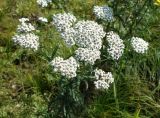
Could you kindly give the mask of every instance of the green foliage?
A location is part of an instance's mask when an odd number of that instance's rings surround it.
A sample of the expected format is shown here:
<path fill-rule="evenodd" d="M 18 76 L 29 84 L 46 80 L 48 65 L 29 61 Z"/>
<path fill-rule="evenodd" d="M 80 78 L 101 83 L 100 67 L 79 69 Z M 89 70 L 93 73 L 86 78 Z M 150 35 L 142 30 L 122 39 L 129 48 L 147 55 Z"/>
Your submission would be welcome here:
<path fill-rule="evenodd" d="M 107 0 L 55 0 L 47 9 L 42 9 L 37 5 L 36 0 L 2 0 L 0 3 L 0 117 L 4 118 L 11 117 L 19 118 L 26 117 L 52 117 L 63 117 L 70 118 L 74 117 L 99 118 L 151 118 L 149 117 L 158 118 L 160 115 L 160 67 L 160 43 L 158 43 L 160 39 L 159 35 L 160 33 L 160 8 L 153 5 L 153 0 L 129 0 L 121 0 L 112 2 Z M 107 32 L 112 30 L 116 32 L 124 39 L 127 46 L 124 56 L 119 61 L 115 62 L 109 58 L 106 49 L 102 50 L 103 55 L 101 60 L 100 60 L 94 65 L 106 71 L 111 71 L 114 73 L 115 83 L 106 91 L 96 91 L 91 81 L 93 77 L 89 76 L 92 70 L 89 66 L 83 66 L 82 70 L 78 72 L 79 76 L 74 80 L 68 80 L 52 72 L 52 68 L 49 66 L 48 62 L 56 56 L 62 56 L 66 58 L 73 54 L 74 49 L 68 49 L 61 40 L 59 34 L 51 24 L 43 25 L 38 23 L 38 27 L 41 32 L 36 32 L 40 37 L 41 49 L 36 53 L 31 50 L 26 50 L 14 45 L 11 38 L 15 33 L 19 18 L 26 17 L 33 19 L 32 23 L 36 23 L 36 16 L 46 16 L 50 22 L 53 14 L 65 11 L 73 13 L 78 19 L 93 20 L 95 19 L 92 10 L 94 5 L 108 5 L 113 8 L 113 9 L 116 20 L 112 23 L 108 23 L 101 20 L 97 20 L 98 23 L 102 24 Z M 142 37 L 150 43 L 150 45 L 148 53 L 144 55 L 137 54 L 131 50 L 131 46 L 129 44 L 129 39 L 133 36 Z"/>

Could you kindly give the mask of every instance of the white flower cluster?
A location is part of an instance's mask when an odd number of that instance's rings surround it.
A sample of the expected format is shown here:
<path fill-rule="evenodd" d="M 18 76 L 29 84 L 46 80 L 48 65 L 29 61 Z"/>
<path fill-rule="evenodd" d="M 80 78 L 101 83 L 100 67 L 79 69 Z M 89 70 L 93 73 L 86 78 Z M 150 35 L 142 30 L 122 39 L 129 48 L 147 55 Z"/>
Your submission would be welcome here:
<path fill-rule="evenodd" d="M 73 15 L 69 13 L 58 13 L 60 14 L 55 14 L 53 17 L 53 23 L 56 27 L 58 31 L 63 32 L 67 29 L 71 27 L 72 26 L 75 21 L 76 23 L 76 17 Z"/>
<path fill-rule="evenodd" d="M 25 34 L 15 35 L 12 39 L 14 42 L 22 46 L 23 47 L 28 48 L 32 48 L 36 50 L 38 49 L 39 43 L 39 37 L 32 33 L 29 33 Z"/>
<path fill-rule="evenodd" d="M 146 52 L 148 49 L 149 43 L 145 41 L 141 38 L 136 37 L 132 37 L 131 40 L 131 44 L 134 50 L 138 53 L 142 53 L 142 54 Z"/>
<path fill-rule="evenodd" d="M 52 0 L 37 0 L 38 5 L 39 5 L 43 7 L 47 7 L 50 2 L 51 4 Z"/>
<path fill-rule="evenodd" d="M 102 26 L 97 24 L 96 22 L 92 21 L 81 21 L 77 22 L 74 26 L 74 24 L 76 21 L 76 17 L 73 15 L 69 13 L 65 13 L 61 14 L 61 13 L 53 16 L 53 23 L 61 34 L 62 38 L 63 38 L 65 43 L 69 46 L 75 45 L 75 44 L 79 46 L 79 47 L 93 49 L 97 49 L 97 50 L 101 49 L 102 43 L 102 38 L 104 38 L 105 34 L 105 33 Z"/>
<path fill-rule="evenodd" d="M 112 31 L 111 31 L 107 33 L 107 37 L 106 38 L 109 44 L 108 52 L 111 57 L 115 60 L 118 60 L 122 55 L 124 51 L 125 45 L 124 46 L 123 41 L 124 40 L 120 39 L 119 35 L 115 33 Z"/>
<path fill-rule="evenodd" d="M 75 36 L 76 38 L 75 34 L 75 30 L 73 28 L 69 28 L 67 29 L 63 32 L 61 33 L 61 37 L 62 37 L 64 41 L 67 45 L 67 46 L 71 47 L 69 46 L 75 45 Z"/>
<path fill-rule="evenodd" d="M 110 22 L 114 20 L 113 13 L 113 9 L 111 7 L 105 6 L 94 6 L 93 11 L 94 13 L 98 19 L 102 19 Z"/>
<path fill-rule="evenodd" d="M 23 18 L 19 19 L 19 20 L 21 24 L 19 26 L 18 24 L 17 32 L 29 32 L 35 30 L 35 27 L 30 23 L 28 23 L 29 19 L 27 18 Z"/>
<path fill-rule="evenodd" d="M 111 72 L 109 72 L 105 73 L 104 71 L 100 69 L 96 69 L 95 71 L 95 75 L 96 81 L 94 81 L 95 87 L 98 89 L 108 89 L 109 88 L 109 84 L 113 83 L 114 81 L 114 79 Z"/>
<path fill-rule="evenodd" d="M 100 54 L 101 54 L 99 50 L 84 48 L 79 48 L 75 51 L 76 55 L 75 56 L 77 60 L 82 61 L 84 61 L 88 63 L 93 65 L 96 60 L 99 59 L 100 59 Z"/>
<path fill-rule="evenodd" d="M 47 23 L 48 22 L 47 18 L 41 17 L 39 17 L 38 20 L 44 23 Z"/>
<path fill-rule="evenodd" d="M 75 40 L 76 44 L 80 47 L 92 49 L 97 49 L 97 50 L 101 49 L 102 45 L 102 38 L 104 38 L 106 33 L 103 31 L 103 27 L 95 22 L 93 21 L 79 21 L 79 22 L 75 24 L 74 28 L 75 32 L 75 37 L 76 35 Z"/>
<path fill-rule="evenodd" d="M 54 68 L 54 71 L 57 72 L 58 72 L 62 73 L 60 74 L 69 78 L 73 78 L 76 77 L 76 73 L 77 69 L 79 66 L 79 65 L 73 57 L 68 58 L 70 59 L 64 60 L 62 59 L 64 58 L 58 57 L 54 58 L 51 62 L 51 64 Z"/>
<path fill-rule="evenodd" d="M 14 43 L 18 44 L 23 47 L 26 48 L 30 48 L 36 50 L 38 49 L 39 45 L 39 37 L 33 33 L 30 32 L 34 30 L 35 30 L 34 25 L 33 27 L 31 23 L 26 23 L 30 20 L 27 18 L 22 18 L 20 19 L 19 20 L 21 24 L 17 26 L 19 27 L 17 29 L 18 34 L 16 34 L 16 35 L 12 37 L 12 39 L 14 42 Z"/>
<path fill-rule="evenodd" d="M 22 22 L 30 21 L 29 20 L 28 18 L 20 18 L 19 21 L 19 22 L 23 23 Z"/>
<path fill-rule="evenodd" d="M 76 18 L 73 15 L 65 13 L 63 14 L 58 14 L 54 15 L 53 20 L 53 22 L 57 28 L 61 33 L 62 38 L 63 38 L 65 43 L 69 46 L 75 45 L 75 44 L 79 46 L 75 53 L 76 53 L 76 59 L 81 60 L 79 61 L 84 61 L 93 65 L 96 60 L 99 59 L 100 59 L 100 50 L 102 46 L 102 38 L 104 38 L 106 33 L 103 31 L 103 27 L 95 22 L 93 21 L 80 21 L 73 25 L 74 22 L 76 22 Z"/>

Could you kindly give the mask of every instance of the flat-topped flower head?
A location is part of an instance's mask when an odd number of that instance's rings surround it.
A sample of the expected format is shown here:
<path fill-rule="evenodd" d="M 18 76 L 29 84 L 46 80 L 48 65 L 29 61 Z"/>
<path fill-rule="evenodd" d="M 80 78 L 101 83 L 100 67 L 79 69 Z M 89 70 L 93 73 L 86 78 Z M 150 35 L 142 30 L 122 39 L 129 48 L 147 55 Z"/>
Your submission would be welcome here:
<path fill-rule="evenodd" d="M 111 7 L 105 6 L 94 6 L 93 11 L 95 15 L 98 19 L 101 19 L 106 21 L 111 22 L 114 20 L 113 13 L 113 9 Z"/>
<path fill-rule="evenodd" d="M 75 41 L 78 46 L 84 48 L 97 49 L 97 50 L 101 49 L 102 45 L 102 38 L 106 37 L 105 36 L 105 32 L 103 31 L 103 27 L 95 22 L 93 21 L 79 21 L 79 22 L 75 24 L 74 29 L 76 34 Z"/>
<path fill-rule="evenodd" d="M 95 75 L 96 81 L 94 81 L 95 87 L 98 89 L 108 89 L 110 84 L 114 82 L 114 79 L 112 73 L 110 72 L 105 73 L 104 71 L 100 69 L 96 69 L 95 71 Z"/>
<path fill-rule="evenodd" d="M 41 6 L 42 7 L 47 7 L 50 2 L 51 4 L 52 0 L 37 0 L 37 4 Z"/>
<path fill-rule="evenodd" d="M 74 45 L 75 45 L 75 36 L 76 38 L 75 30 L 73 28 L 70 28 L 66 29 L 63 33 L 62 31 L 61 36 L 68 47 L 70 47 Z"/>
<path fill-rule="evenodd" d="M 36 50 L 38 49 L 39 45 L 39 37 L 36 35 L 32 33 L 28 33 L 26 34 L 22 34 L 13 36 L 12 40 L 15 41 L 13 42 L 25 48 L 30 48 Z"/>
<path fill-rule="evenodd" d="M 133 48 L 133 50 L 137 52 L 138 53 L 142 53 L 142 54 L 146 52 L 147 52 L 149 44 L 149 43 L 145 41 L 141 38 L 136 37 L 132 37 L 131 40 L 131 44 Z"/>
<path fill-rule="evenodd" d="M 121 57 L 124 51 L 125 45 L 124 46 L 123 41 L 124 40 L 120 39 L 119 35 L 115 33 L 112 31 L 108 32 L 107 35 L 106 40 L 107 40 L 109 44 L 109 48 L 107 50 L 109 54 L 112 58 L 112 59 L 117 60 Z"/>
<path fill-rule="evenodd" d="M 31 23 L 27 23 L 23 22 L 19 25 L 18 24 L 17 32 L 22 33 L 30 32 L 35 30 L 35 28 Z"/>
<path fill-rule="evenodd" d="M 53 23 L 57 29 L 58 31 L 62 32 L 71 27 L 73 24 L 74 23 L 76 22 L 76 17 L 70 13 L 61 13 L 53 15 Z"/>
<path fill-rule="evenodd" d="M 19 19 L 19 21 L 20 23 L 17 28 L 17 32 L 22 33 L 30 32 L 35 30 L 35 28 L 32 24 L 28 22 L 30 20 L 27 18 L 23 18 Z"/>
<path fill-rule="evenodd" d="M 100 54 L 101 54 L 99 50 L 84 48 L 78 48 L 75 52 L 76 55 L 75 56 L 77 60 L 82 61 L 83 61 L 92 65 L 94 64 L 97 59 L 100 59 Z"/>
<path fill-rule="evenodd" d="M 59 65 L 63 60 L 64 62 L 64 59 L 60 57 L 55 57 L 50 63 L 51 65 L 56 67 L 56 65 Z M 55 69 L 54 71 L 59 71 Z"/>
<path fill-rule="evenodd" d="M 29 21 L 29 19 L 27 18 L 21 18 L 20 17 L 19 22 L 23 23 Z"/>
<path fill-rule="evenodd" d="M 60 57 L 57 57 L 53 59 L 50 63 L 54 68 L 55 73 L 56 72 L 60 72 L 62 76 L 65 76 L 69 78 L 73 78 L 76 77 L 76 73 L 77 69 L 79 66 L 79 65 L 73 57 L 68 58 L 70 59 L 64 60 L 64 59 Z"/>

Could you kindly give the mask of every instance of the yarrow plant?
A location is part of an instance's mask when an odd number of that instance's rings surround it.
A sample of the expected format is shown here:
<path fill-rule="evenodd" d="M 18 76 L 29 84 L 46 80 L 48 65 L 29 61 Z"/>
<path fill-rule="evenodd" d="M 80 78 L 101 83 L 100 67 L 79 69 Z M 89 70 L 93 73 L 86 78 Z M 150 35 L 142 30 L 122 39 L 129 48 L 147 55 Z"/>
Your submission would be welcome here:
<path fill-rule="evenodd" d="M 84 94 L 88 89 L 91 86 L 89 82 L 91 82 L 95 91 L 100 90 L 107 90 L 111 86 L 112 82 L 114 87 L 114 91 L 116 93 L 114 80 L 115 82 L 116 78 L 112 75 L 112 71 L 117 72 L 116 67 L 120 68 L 118 64 L 119 64 L 122 55 L 126 55 L 124 49 L 129 47 L 125 45 L 125 40 L 128 35 L 132 34 L 132 30 L 129 28 L 132 28 L 136 22 L 130 22 L 131 26 L 129 27 L 124 23 L 127 23 L 127 20 L 132 20 L 130 17 L 135 14 L 131 14 L 123 19 L 120 15 L 112 12 L 117 10 L 118 8 L 106 6 L 98 6 L 94 5 L 93 12 L 96 18 L 101 20 L 94 21 L 90 20 L 79 20 L 72 14 L 67 12 L 55 14 L 52 17 L 52 23 L 55 27 L 59 33 L 61 37 L 65 43 L 69 48 L 73 52 L 67 59 L 59 56 L 56 57 L 56 50 L 51 57 L 55 57 L 53 58 L 49 59 L 47 58 L 51 68 L 55 75 L 59 77 L 59 81 L 57 85 L 59 87 L 56 95 L 55 100 L 50 100 L 52 104 L 48 104 L 50 113 L 57 114 L 53 117 L 74 117 L 74 115 L 67 116 L 68 113 L 73 113 L 76 108 L 80 106 L 85 104 L 85 100 Z M 38 51 L 39 45 L 39 37 L 32 32 L 37 29 L 30 22 L 28 18 L 22 18 L 18 20 L 22 23 L 17 27 L 17 34 L 12 38 L 13 42 L 25 48 L 30 48 Z M 132 37 L 130 41 L 132 47 L 135 52 L 144 54 L 148 49 L 149 43 L 145 41 L 141 38 L 130 36 Z M 37 0 L 38 4 L 43 7 L 47 7 L 53 0 Z M 108 71 L 106 66 L 102 67 L 100 66 L 108 61 L 111 62 L 113 67 Z M 39 17 L 37 21 L 49 24 L 47 19 L 43 17 Z M 84 82 L 84 91 L 81 91 L 80 88 Z M 121 29 L 123 26 L 124 34 L 121 34 Z M 102 25 L 105 20 L 106 28 Z M 123 36 L 123 40 L 119 38 Z M 116 17 L 120 18 L 117 21 Z M 55 104 L 58 100 L 60 102 Z M 114 95 L 114 96 L 116 100 L 116 95 Z M 61 110 L 55 110 L 59 108 Z M 61 115 L 60 112 L 64 112 Z M 110 1 L 111 3 L 115 1 Z M 57 75 L 54 73 L 59 73 Z M 111 59 L 107 57 L 111 57 Z"/>
<path fill-rule="evenodd" d="M 72 78 L 76 77 L 76 73 L 77 69 L 79 66 L 79 65 L 76 60 L 72 57 L 68 58 L 70 59 L 64 60 L 64 59 L 60 57 L 58 57 L 54 58 L 51 62 L 51 64 L 54 68 L 55 73 L 56 72 L 60 72 L 62 76 L 66 76 L 68 78 Z"/>
<path fill-rule="evenodd" d="M 53 16 L 53 23 L 56 27 L 59 32 L 60 32 L 62 37 L 64 40 L 64 41 L 68 46 L 77 45 L 80 47 L 84 48 L 97 49 L 97 50 L 101 49 L 102 45 L 102 39 L 104 38 L 105 34 L 105 33 L 102 26 L 93 21 L 78 21 L 75 25 L 76 19 L 77 18 L 73 15 L 69 13 L 65 13 L 61 14 L 57 14 Z"/>
<path fill-rule="evenodd" d="M 19 20 L 21 24 L 19 25 L 18 26 L 17 31 L 18 33 L 13 36 L 12 39 L 14 42 L 14 43 L 19 45 L 25 48 L 30 48 L 34 50 L 38 50 L 39 44 L 39 37 L 30 31 L 34 31 L 35 29 L 35 28 L 31 23 L 27 23 L 29 22 L 29 19 L 27 18 L 22 18 L 20 19 Z"/>
<path fill-rule="evenodd" d="M 72 28 L 68 28 L 66 29 L 65 30 L 65 31 L 61 33 L 61 36 L 67 46 L 70 47 L 74 45 L 75 45 L 75 36 L 76 38 L 75 30 Z"/>
<path fill-rule="evenodd" d="M 66 101 L 73 101 L 71 102 L 76 104 L 71 106 L 73 106 L 77 107 L 78 104 L 80 110 L 81 107 L 79 106 L 83 105 L 82 101 L 80 99 L 84 98 L 79 96 L 80 95 L 78 91 L 80 91 L 77 87 L 73 89 L 73 86 L 76 85 L 80 86 L 80 85 L 84 80 L 86 84 L 86 89 L 88 84 L 88 83 L 85 79 L 85 74 L 89 71 L 90 75 L 86 75 L 92 77 L 88 77 L 93 83 L 95 88 L 100 89 L 108 89 L 110 84 L 114 81 L 114 79 L 111 73 L 112 72 L 105 73 L 105 72 L 101 70 L 104 73 L 98 73 L 98 69 L 96 72 L 95 70 L 95 76 L 93 76 L 94 71 L 93 69 L 96 62 L 96 60 L 100 60 L 101 58 L 101 53 L 100 51 L 102 47 L 103 42 L 103 38 L 104 38 L 106 34 L 103 28 L 101 24 L 100 26 L 97 22 L 88 20 L 83 20 L 77 21 L 76 17 L 73 15 L 69 13 L 61 13 L 53 16 L 53 23 L 59 32 L 62 38 L 68 47 L 75 45 L 76 49 L 74 53 L 73 52 L 74 56 L 72 56 L 68 59 L 64 60 L 64 59 L 60 57 L 55 57 L 50 63 L 52 67 L 53 65 L 53 70 L 54 72 L 58 72 L 63 76 L 61 80 L 61 81 L 65 81 L 63 77 L 70 78 L 70 81 L 66 82 L 71 86 L 67 87 L 65 85 L 65 90 L 62 91 L 63 95 L 61 94 L 60 93 L 58 97 L 57 95 L 57 99 L 60 97 L 64 97 L 68 96 L 69 100 Z M 66 104 L 64 107 L 61 100 L 60 104 L 61 104 L 69 113 L 71 108 Z M 86 70 L 82 70 L 85 71 L 87 72 L 81 72 L 82 67 L 83 68 L 89 68 Z M 77 97 L 78 95 L 79 97 L 80 98 L 75 98 L 75 93 Z M 64 91 L 72 91 L 68 93 Z M 52 105 L 52 109 L 55 109 L 54 105 L 53 107 Z M 60 86 L 63 86 L 64 82 L 63 84 L 60 84 Z M 55 115 L 57 118 L 58 113 L 57 115 Z"/>
<path fill-rule="evenodd" d="M 90 21 L 86 20 L 88 21 L 80 21 L 76 23 L 74 27 L 75 31 L 75 36 L 76 34 L 75 41 L 76 43 L 79 47 L 93 49 L 97 49 L 97 50 L 101 49 L 102 45 L 102 40 L 105 36 L 106 33 L 103 31 L 103 27 L 95 22 L 94 21 Z"/>
<path fill-rule="evenodd" d="M 44 8 L 45 7 L 47 7 L 51 2 L 52 4 L 52 0 L 37 0 L 37 4 Z"/>
<path fill-rule="evenodd" d="M 114 79 L 112 73 L 110 72 L 105 73 L 104 71 L 100 69 L 96 69 L 95 71 L 95 75 L 96 81 L 94 81 L 95 87 L 98 89 L 108 89 L 110 85 L 110 84 L 114 82 Z"/>
<path fill-rule="evenodd" d="M 106 40 L 107 40 L 109 44 L 109 48 L 107 49 L 109 54 L 114 60 L 118 60 L 122 55 L 124 51 L 125 45 L 124 46 L 123 41 L 124 40 L 120 39 L 119 35 L 115 33 L 112 31 L 111 31 L 107 33 Z"/>
<path fill-rule="evenodd" d="M 106 6 L 94 6 L 93 11 L 97 19 L 101 19 L 106 21 L 111 22 L 114 20 L 113 11 L 114 10 L 110 7 Z"/>
<path fill-rule="evenodd" d="M 149 43 L 145 41 L 141 38 L 136 37 L 132 37 L 131 40 L 131 44 L 133 48 L 133 50 L 137 52 L 138 53 L 142 53 L 142 54 L 146 52 L 148 49 Z"/>
<path fill-rule="evenodd" d="M 27 23 L 29 22 L 29 19 L 27 18 L 23 18 L 19 19 L 19 20 L 21 24 L 19 26 L 18 24 L 17 32 L 21 33 L 22 32 L 30 32 L 35 30 L 35 28 L 31 23 Z"/>
<path fill-rule="evenodd" d="M 75 16 L 70 13 L 61 13 L 53 15 L 53 23 L 57 29 L 58 31 L 62 32 L 69 28 L 74 24 L 72 23 L 75 23 L 77 19 L 76 18 Z"/>
<path fill-rule="evenodd" d="M 102 53 L 98 50 L 85 48 L 79 48 L 75 51 L 76 55 L 75 56 L 77 60 L 82 61 L 83 61 L 92 65 L 94 64 L 97 59 L 100 59 L 100 54 Z"/>
<path fill-rule="evenodd" d="M 29 21 L 29 19 L 27 18 L 21 18 L 20 17 L 19 22 L 23 23 L 24 22 Z"/>
<path fill-rule="evenodd" d="M 18 44 L 23 47 L 26 48 L 30 48 L 36 50 L 38 49 L 39 45 L 39 37 L 32 33 L 26 33 L 28 34 L 23 34 L 17 35 L 17 34 L 11 39 L 15 42 L 14 43 Z"/>

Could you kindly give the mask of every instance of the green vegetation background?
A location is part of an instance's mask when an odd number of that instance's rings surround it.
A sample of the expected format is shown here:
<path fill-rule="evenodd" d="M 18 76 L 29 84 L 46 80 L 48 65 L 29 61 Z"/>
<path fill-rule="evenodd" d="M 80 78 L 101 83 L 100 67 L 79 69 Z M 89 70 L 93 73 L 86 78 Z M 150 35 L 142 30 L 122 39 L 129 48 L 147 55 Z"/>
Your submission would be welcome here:
<path fill-rule="evenodd" d="M 53 14 L 61 12 L 64 10 L 72 12 L 78 19 L 94 19 L 92 11 L 94 0 L 72 0 L 69 2 L 60 2 L 47 9 L 43 9 L 37 5 L 36 0 L 0 0 L 0 118 L 32 118 L 43 117 L 46 113 L 48 97 L 51 90 L 54 94 L 55 87 L 50 84 L 54 83 L 59 77 L 52 78 L 52 75 L 48 73 L 49 67 L 48 62 L 40 57 L 38 51 L 36 54 L 31 51 L 25 51 L 19 47 L 17 48 L 13 43 L 11 39 L 14 34 L 15 34 L 18 23 L 19 25 L 18 19 L 22 17 L 28 17 L 34 21 L 38 16 L 42 16 L 47 17 L 51 22 Z M 114 88 L 112 87 L 106 92 L 101 93 L 102 95 L 96 98 L 94 102 L 88 107 L 88 118 L 151 118 L 160 118 L 160 12 L 158 11 L 151 11 L 153 16 L 149 16 L 145 19 L 148 26 L 138 33 L 147 40 L 151 45 L 149 51 L 145 58 L 138 55 L 131 55 L 132 60 L 127 62 L 128 66 L 122 67 L 127 63 L 122 61 L 121 69 L 118 70 L 114 73 L 119 73 L 116 86 L 117 92 L 117 96 L 118 106 L 113 93 Z M 54 48 L 57 44 L 61 47 L 58 51 L 56 55 L 68 57 L 73 51 L 65 47 L 58 33 L 52 25 L 50 24 L 40 26 L 38 30 L 42 32 L 35 32 L 40 35 L 40 40 L 44 48 L 43 52 L 50 55 Z M 97 5 L 105 5 L 105 0 L 98 0 Z"/>

